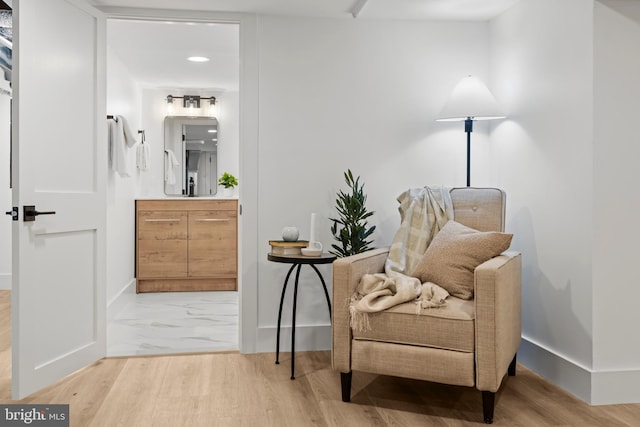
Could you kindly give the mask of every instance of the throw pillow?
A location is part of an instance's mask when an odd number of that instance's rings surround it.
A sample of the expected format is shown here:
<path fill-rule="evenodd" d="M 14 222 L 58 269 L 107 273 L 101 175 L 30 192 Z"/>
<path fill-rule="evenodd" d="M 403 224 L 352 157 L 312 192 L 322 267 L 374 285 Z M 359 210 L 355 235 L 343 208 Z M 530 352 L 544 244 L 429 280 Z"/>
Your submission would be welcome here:
<path fill-rule="evenodd" d="M 512 238 L 512 234 L 496 232 L 481 232 L 463 225 L 454 221 L 448 221 L 444 227 L 438 232 L 427 249 L 422 259 L 412 274 L 423 282 L 433 282 L 445 289 L 452 295 L 464 299 L 469 299 L 473 298 L 475 268 L 484 262 L 500 254 L 509 248 Z"/>

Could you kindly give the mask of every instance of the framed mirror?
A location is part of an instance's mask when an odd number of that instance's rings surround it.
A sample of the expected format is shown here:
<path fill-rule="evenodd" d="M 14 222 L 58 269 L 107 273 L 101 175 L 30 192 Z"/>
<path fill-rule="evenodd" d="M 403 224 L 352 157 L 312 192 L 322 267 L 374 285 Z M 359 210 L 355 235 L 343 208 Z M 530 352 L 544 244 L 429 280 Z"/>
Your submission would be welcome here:
<path fill-rule="evenodd" d="M 166 116 L 164 122 L 164 159 L 165 163 L 164 182 L 164 190 L 166 195 L 177 196 L 214 196 L 217 191 L 217 158 L 218 124 L 217 119 L 210 117 L 200 117 Z"/>

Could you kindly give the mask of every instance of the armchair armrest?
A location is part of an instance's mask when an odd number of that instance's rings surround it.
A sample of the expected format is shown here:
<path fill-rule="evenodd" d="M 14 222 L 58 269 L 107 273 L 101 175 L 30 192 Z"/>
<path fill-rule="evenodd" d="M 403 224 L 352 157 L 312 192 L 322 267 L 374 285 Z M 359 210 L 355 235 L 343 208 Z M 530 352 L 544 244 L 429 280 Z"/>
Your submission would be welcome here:
<path fill-rule="evenodd" d="M 351 371 L 351 335 L 349 305 L 349 301 L 363 275 L 369 273 L 379 273 L 384 271 L 384 265 L 388 255 L 389 248 L 372 250 L 352 256 L 337 259 L 333 264 L 332 305 L 332 365 L 334 369 L 345 373 Z"/>
<path fill-rule="evenodd" d="M 475 325 L 476 357 L 476 387 L 480 390 L 493 392 L 497 391 L 510 363 L 515 355 L 520 344 L 521 336 L 521 254 L 517 252 L 504 252 L 504 253 L 478 266 L 475 271 L 474 293 L 476 321 Z"/>

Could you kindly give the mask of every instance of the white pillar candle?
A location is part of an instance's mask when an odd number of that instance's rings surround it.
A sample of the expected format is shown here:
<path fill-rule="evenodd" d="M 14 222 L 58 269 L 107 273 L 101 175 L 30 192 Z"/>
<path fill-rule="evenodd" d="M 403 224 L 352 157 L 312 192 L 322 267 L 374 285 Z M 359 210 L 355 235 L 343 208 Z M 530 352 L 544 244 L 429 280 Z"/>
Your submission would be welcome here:
<path fill-rule="evenodd" d="M 315 228 L 316 214 L 314 213 L 311 214 L 310 232 L 310 236 L 309 241 L 312 242 L 316 241 L 315 236 Z"/>

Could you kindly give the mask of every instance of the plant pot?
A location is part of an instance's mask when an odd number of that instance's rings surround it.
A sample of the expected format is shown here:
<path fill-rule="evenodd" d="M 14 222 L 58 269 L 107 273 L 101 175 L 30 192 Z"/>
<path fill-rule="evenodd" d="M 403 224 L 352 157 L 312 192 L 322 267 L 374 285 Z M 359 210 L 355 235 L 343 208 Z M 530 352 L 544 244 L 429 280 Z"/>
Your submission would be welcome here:
<path fill-rule="evenodd" d="M 234 196 L 235 192 L 235 187 L 222 187 L 222 196 L 225 197 L 230 197 Z"/>

